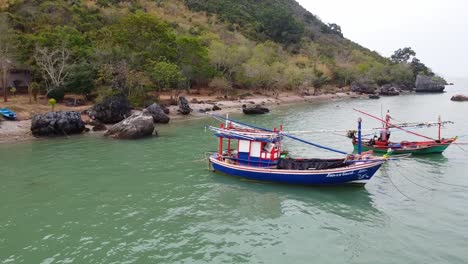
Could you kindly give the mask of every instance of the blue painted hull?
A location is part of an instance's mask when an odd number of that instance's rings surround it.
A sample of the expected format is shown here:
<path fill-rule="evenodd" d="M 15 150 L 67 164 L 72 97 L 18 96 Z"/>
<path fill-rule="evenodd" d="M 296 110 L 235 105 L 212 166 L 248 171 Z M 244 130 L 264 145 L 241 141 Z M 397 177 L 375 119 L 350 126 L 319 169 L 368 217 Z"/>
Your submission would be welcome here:
<path fill-rule="evenodd" d="M 335 185 L 351 183 L 356 184 L 364 184 L 369 181 L 385 161 L 368 162 L 363 164 L 355 164 L 342 168 L 323 170 L 287 170 L 271 168 L 267 168 L 251 167 L 239 165 L 229 164 L 225 162 L 217 160 L 215 156 L 210 157 L 210 161 L 214 170 L 235 176 L 251 180 L 290 184 L 307 185 Z"/>
<path fill-rule="evenodd" d="M 16 120 L 16 114 L 7 108 L 0 108 L 0 115 L 9 120 Z"/>

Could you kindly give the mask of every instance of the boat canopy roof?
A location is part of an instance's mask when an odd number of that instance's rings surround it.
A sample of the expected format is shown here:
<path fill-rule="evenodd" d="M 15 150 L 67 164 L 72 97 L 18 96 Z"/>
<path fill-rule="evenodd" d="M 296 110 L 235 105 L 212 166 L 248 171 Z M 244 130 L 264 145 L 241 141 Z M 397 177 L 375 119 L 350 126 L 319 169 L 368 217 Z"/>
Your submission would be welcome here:
<path fill-rule="evenodd" d="M 282 141 L 283 136 L 276 132 L 270 132 L 253 129 L 248 129 L 233 127 L 223 128 L 219 128 L 211 126 L 210 125 L 209 129 L 215 132 L 215 136 L 224 138 L 229 139 L 241 140 L 245 140 L 261 142 L 269 142 L 274 143 Z"/>

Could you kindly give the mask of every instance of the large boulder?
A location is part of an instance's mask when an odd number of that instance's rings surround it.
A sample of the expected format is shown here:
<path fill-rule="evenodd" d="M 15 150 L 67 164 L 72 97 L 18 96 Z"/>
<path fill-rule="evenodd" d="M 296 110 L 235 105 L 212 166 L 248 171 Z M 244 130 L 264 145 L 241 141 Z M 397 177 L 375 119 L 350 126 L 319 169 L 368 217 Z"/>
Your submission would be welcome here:
<path fill-rule="evenodd" d="M 127 117 L 131 115 L 131 108 L 130 104 L 128 100 L 125 96 L 119 95 L 117 96 L 110 96 L 105 98 L 102 102 L 95 105 L 88 111 L 89 115 L 92 119 L 96 119 L 104 123 L 112 124 L 117 123 L 121 121 Z"/>
<path fill-rule="evenodd" d="M 243 106 L 242 104 L 242 109 L 244 114 L 249 115 L 265 114 L 270 112 L 271 111 L 267 108 L 260 105 L 256 105 L 253 107 L 246 107 L 248 106 L 244 104 Z"/>
<path fill-rule="evenodd" d="M 415 91 L 418 92 L 425 92 L 440 93 L 444 91 L 446 82 L 445 81 L 445 80 L 439 77 L 434 76 L 430 76 L 419 74 L 417 75 L 415 86 L 416 86 Z"/>
<path fill-rule="evenodd" d="M 179 108 L 178 110 L 181 114 L 185 115 L 189 115 L 192 110 L 187 99 L 183 96 L 181 96 L 180 95 L 178 104 Z"/>
<path fill-rule="evenodd" d="M 464 101 L 468 101 L 468 96 L 464 95 L 454 95 L 456 96 L 452 96 L 451 99 L 453 101 L 457 101 L 459 102 Z"/>
<path fill-rule="evenodd" d="M 85 128 L 85 125 L 81 118 L 81 114 L 79 112 L 71 111 L 62 111 L 58 112 L 51 112 L 44 114 L 36 114 L 33 118 L 31 124 L 31 131 L 34 136 L 54 136 L 63 135 L 78 134 L 83 132 Z"/>
<path fill-rule="evenodd" d="M 351 90 L 354 92 L 368 94 L 374 94 L 378 88 L 377 84 L 373 81 L 368 79 L 360 79 L 362 80 L 357 80 L 352 83 L 351 86 Z"/>
<path fill-rule="evenodd" d="M 161 123 L 165 124 L 169 123 L 170 119 L 169 116 L 167 116 L 162 108 L 158 104 L 154 103 L 153 104 L 147 107 L 146 110 L 152 115 L 154 123 Z"/>
<path fill-rule="evenodd" d="M 142 113 L 136 113 L 118 123 L 113 125 L 105 134 L 105 136 L 109 136 L 113 138 L 122 139 L 136 139 L 151 136 L 153 133 L 155 128 L 153 120 L 153 116 L 145 109 Z"/>

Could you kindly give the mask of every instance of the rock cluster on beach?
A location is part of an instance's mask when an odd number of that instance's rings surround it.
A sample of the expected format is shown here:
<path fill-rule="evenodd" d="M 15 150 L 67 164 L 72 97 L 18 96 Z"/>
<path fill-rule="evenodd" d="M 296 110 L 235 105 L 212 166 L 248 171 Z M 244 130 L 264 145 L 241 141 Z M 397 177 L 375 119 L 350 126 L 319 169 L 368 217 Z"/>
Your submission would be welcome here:
<path fill-rule="evenodd" d="M 390 84 L 386 84 L 381 87 L 379 93 L 380 95 L 389 96 L 395 96 L 400 94 L 400 89 L 394 85 Z"/>
<path fill-rule="evenodd" d="M 59 112 L 51 112 L 44 114 L 35 114 L 31 122 L 31 131 L 34 136 L 55 136 L 62 135 L 79 134 L 85 130 L 85 125 L 81 118 L 81 114 L 77 112 L 73 111 L 63 111 Z"/>
<path fill-rule="evenodd" d="M 144 112 L 134 114 L 118 123 L 113 125 L 104 135 L 114 138 L 121 139 L 136 139 L 152 136 L 155 129 L 152 114 L 147 110 L 142 111 Z"/>
<path fill-rule="evenodd" d="M 131 106 L 128 100 L 125 96 L 119 95 L 117 96 L 111 96 L 107 97 L 100 103 L 96 104 L 88 111 L 89 115 L 92 119 L 96 119 L 104 123 L 113 124 L 121 121 L 127 117 L 131 115 Z"/>
<path fill-rule="evenodd" d="M 468 96 L 464 95 L 456 95 L 451 97 L 451 101 L 456 101 L 460 102 L 464 101 L 468 101 Z"/>
<path fill-rule="evenodd" d="M 354 81 L 351 85 L 351 89 L 353 92 L 367 94 L 375 94 L 378 88 L 377 84 L 373 81 L 368 79 L 362 79 Z"/>
<path fill-rule="evenodd" d="M 416 86 L 415 91 L 418 92 L 425 92 L 440 93 L 444 91 L 445 87 L 445 82 L 443 79 L 437 78 L 433 76 L 429 76 L 420 74 L 417 75 L 415 86 Z"/>

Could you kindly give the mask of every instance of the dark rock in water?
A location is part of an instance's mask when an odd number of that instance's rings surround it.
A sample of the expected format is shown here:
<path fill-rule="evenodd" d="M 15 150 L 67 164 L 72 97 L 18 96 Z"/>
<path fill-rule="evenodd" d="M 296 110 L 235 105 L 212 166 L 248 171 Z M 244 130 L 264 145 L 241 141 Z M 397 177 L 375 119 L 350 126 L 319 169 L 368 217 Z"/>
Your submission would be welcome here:
<path fill-rule="evenodd" d="M 119 139 L 135 139 L 152 136 L 155 128 L 153 120 L 153 117 L 146 109 L 141 113 L 134 114 L 118 123 L 113 125 L 106 133 L 105 136 L 108 136 Z"/>
<path fill-rule="evenodd" d="M 179 108 L 178 110 L 181 114 L 186 115 L 191 114 L 189 113 L 193 110 L 190 107 L 189 103 L 185 97 L 184 96 L 180 96 L 179 99 Z"/>
<path fill-rule="evenodd" d="M 369 99 L 378 99 L 381 97 L 377 94 L 370 94 L 369 97 Z"/>
<path fill-rule="evenodd" d="M 96 132 L 99 131 L 103 131 L 107 130 L 107 126 L 106 128 L 105 124 L 99 122 L 93 121 L 95 122 L 90 122 L 90 125 L 94 126 L 92 127 L 92 131 Z"/>
<path fill-rule="evenodd" d="M 160 107 L 166 115 L 169 115 L 170 114 L 170 110 L 166 105 L 162 104 L 161 106 L 160 104 Z"/>
<path fill-rule="evenodd" d="M 161 123 L 165 124 L 169 123 L 170 119 L 164 112 L 164 111 L 158 104 L 154 103 L 153 104 L 147 107 L 146 109 L 153 117 L 154 124 L 155 123 Z"/>
<path fill-rule="evenodd" d="M 462 95 L 454 95 L 456 96 L 452 96 L 451 99 L 452 101 L 456 101 L 460 102 L 464 101 L 468 101 L 468 96 Z"/>
<path fill-rule="evenodd" d="M 390 96 L 395 96 L 400 94 L 400 91 L 394 86 L 390 84 L 386 84 L 386 85 L 381 86 L 379 94 L 381 95 Z"/>
<path fill-rule="evenodd" d="M 201 113 L 206 113 L 206 110 L 204 109 L 199 109 L 198 112 Z"/>
<path fill-rule="evenodd" d="M 218 106 L 218 105 L 214 105 L 212 109 L 212 111 L 218 111 L 222 109 Z"/>
<path fill-rule="evenodd" d="M 270 112 L 271 111 L 267 108 L 260 105 L 256 105 L 253 107 L 248 107 L 244 104 L 242 107 L 243 113 L 248 115 L 261 114 L 265 114 Z"/>
<path fill-rule="evenodd" d="M 378 88 L 377 84 L 374 81 L 366 79 L 362 79 L 360 80 L 354 81 L 351 85 L 351 90 L 354 92 L 368 94 L 374 94 Z"/>
<path fill-rule="evenodd" d="M 429 76 L 420 74 L 418 74 L 415 85 L 416 85 L 415 91 L 418 92 L 425 92 L 440 93 L 444 91 L 446 82 L 442 78 L 433 76 Z"/>
<path fill-rule="evenodd" d="M 51 112 L 44 114 L 36 114 L 33 118 L 31 124 L 31 131 L 34 136 L 52 136 L 63 135 L 78 134 L 83 132 L 85 128 L 85 125 L 81 118 L 81 114 L 77 112 L 73 111 L 63 111 L 59 112 Z"/>
<path fill-rule="evenodd" d="M 111 124 L 119 122 L 131 115 L 131 108 L 130 104 L 128 100 L 125 96 L 112 96 L 105 98 L 102 102 L 95 105 L 88 111 L 90 117 L 94 119 L 98 119 L 100 121 L 104 123 L 109 123 Z"/>

